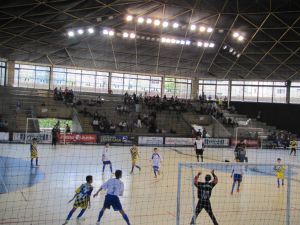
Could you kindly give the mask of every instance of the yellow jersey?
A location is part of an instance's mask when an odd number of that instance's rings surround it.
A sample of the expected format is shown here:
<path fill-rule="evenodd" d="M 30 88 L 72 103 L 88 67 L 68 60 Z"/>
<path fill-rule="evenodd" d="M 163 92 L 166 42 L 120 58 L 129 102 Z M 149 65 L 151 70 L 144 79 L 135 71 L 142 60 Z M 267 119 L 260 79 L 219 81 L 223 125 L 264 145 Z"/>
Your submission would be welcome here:
<path fill-rule="evenodd" d="M 274 169 L 276 172 L 277 178 L 280 179 L 284 179 L 284 174 L 286 169 L 284 165 L 279 164 L 275 166 L 274 165 Z"/>
<path fill-rule="evenodd" d="M 132 147 L 130 150 L 132 159 L 137 159 L 139 155 L 138 150 L 138 148 L 136 147 Z"/>
<path fill-rule="evenodd" d="M 293 140 L 290 142 L 290 144 L 291 148 L 296 149 L 297 147 L 297 141 Z"/>

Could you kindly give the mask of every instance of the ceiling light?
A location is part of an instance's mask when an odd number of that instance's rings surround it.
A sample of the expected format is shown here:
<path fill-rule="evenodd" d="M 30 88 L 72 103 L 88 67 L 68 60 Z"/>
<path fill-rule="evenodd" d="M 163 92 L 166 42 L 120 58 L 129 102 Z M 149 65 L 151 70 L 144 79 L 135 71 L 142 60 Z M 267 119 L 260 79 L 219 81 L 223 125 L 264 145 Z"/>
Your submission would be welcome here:
<path fill-rule="evenodd" d="M 152 19 L 150 18 L 149 17 L 146 21 L 147 24 L 151 24 L 152 23 Z"/>
<path fill-rule="evenodd" d="M 238 53 L 236 57 L 239 58 L 241 56 L 240 52 L 239 55 Z"/>
<path fill-rule="evenodd" d="M 150 40 L 150 37 L 146 37 L 146 40 Z"/>
<path fill-rule="evenodd" d="M 133 20 L 133 16 L 132 15 L 128 15 L 126 18 L 127 21 L 132 21 Z"/>
<path fill-rule="evenodd" d="M 204 46 L 205 48 L 209 46 L 209 43 L 208 42 L 204 42 Z"/>
<path fill-rule="evenodd" d="M 130 38 L 133 39 L 136 37 L 135 33 L 130 33 Z"/>
<path fill-rule="evenodd" d="M 207 30 L 208 34 L 209 33 L 213 32 L 213 28 L 212 27 L 208 27 Z"/>
<path fill-rule="evenodd" d="M 106 29 L 104 29 L 103 32 L 104 35 L 108 35 L 109 33 L 110 32 Z"/>
<path fill-rule="evenodd" d="M 166 43 L 171 43 L 171 41 L 168 37 L 166 40 Z"/>
<path fill-rule="evenodd" d="M 114 31 L 110 30 L 112 31 L 109 31 L 108 35 L 109 33 L 109 36 L 113 36 L 114 35 Z"/>
<path fill-rule="evenodd" d="M 243 36 L 239 36 L 238 39 L 238 41 L 243 41 L 244 39 L 244 37 Z"/>
<path fill-rule="evenodd" d="M 202 47 L 203 44 L 200 40 L 197 44 L 198 47 Z"/>
<path fill-rule="evenodd" d="M 124 38 L 128 38 L 129 36 L 130 35 L 126 32 L 124 32 L 123 35 Z"/>
<path fill-rule="evenodd" d="M 93 34 L 94 32 L 94 28 L 88 28 L 88 32 L 89 34 Z"/>
<path fill-rule="evenodd" d="M 185 42 L 186 45 L 190 45 L 191 43 L 192 42 L 188 40 L 186 41 Z"/>
<path fill-rule="evenodd" d="M 173 22 L 173 28 L 175 28 L 175 29 L 179 27 L 179 24 L 175 22 L 174 24 Z"/>
<path fill-rule="evenodd" d="M 164 43 L 166 42 L 166 38 L 162 37 L 164 38 L 161 38 L 161 42 Z"/>
<path fill-rule="evenodd" d="M 193 32 L 196 28 L 196 24 L 195 26 L 194 24 L 190 26 L 190 28 Z"/>
<path fill-rule="evenodd" d="M 155 20 L 154 23 L 155 26 L 159 26 L 160 24 L 160 20 Z"/>
<path fill-rule="evenodd" d="M 224 50 L 227 49 L 227 45 L 224 45 L 223 48 Z"/>
<path fill-rule="evenodd" d="M 240 36 L 238 32 L 234 32 L 233 35 L 234 38 L 236 38 Z"/>
<path fill-rule="evenodd" d="M 176 40 L 176 44 L 180 44 L 180 40 Z"/>
<path fill-rule="evenodd" d="M 176 40 L 175 39 L 171 39 L 171 43 L 174 44 L 176 43 Z"/>
<path fill-rule="evenodd" d="M 155 41 L 155 40 L 154 36 L 152 39 L 151 37 L 151 41 Z"/>
<path fill-rule="evenodd" d="M 229 51 L 230 53 L 233 52 L 233 48 L 230 48 Z"/>
<path fill-rule="evenodd" d="M 182 39 L 180 42 L 181 45 L 184 45 L 185 43 L 184 39 L 183 41 Z"/>
<path fill-rule="evenodd" d="M 138 23 L 142 24 L 144 22 L 144 18 L 143 17 L 139 17 L 137 21 Z"/>
<path fill-rule="evenodd" d="M 205 32 L 206 28 L 205 26 L 200 26 L 199 30 L 201 31 L 199 32 Z"/>
<path fill-rule="evenodd" d="M 77 33 L 81 35 L 84 33 L 83 29 L 79 29 L 78 31 L 77 29 Z"/>
<path fill-rule="evenodd" d="M 210 48 L 214 48 L 215 46 L 215 44 L 214 43 L 210 43 L 209 46 Z"/>
<path fill-rule="evenodd" d="M 169 23 L 166 21 L 165 20 L 162 24 L 162 25 L 164 28 L 168 27 Z"/>
<path fill-rule="evenodd" d="M 236 55 L 238 53 L 235 51 L 231 54 Z"/>
<path fill-rule="evenodd" d="M 69 37 L 74 37 L 75 33 L 74 35 L 74 31 L 69 31 L 68 34 Z"/>

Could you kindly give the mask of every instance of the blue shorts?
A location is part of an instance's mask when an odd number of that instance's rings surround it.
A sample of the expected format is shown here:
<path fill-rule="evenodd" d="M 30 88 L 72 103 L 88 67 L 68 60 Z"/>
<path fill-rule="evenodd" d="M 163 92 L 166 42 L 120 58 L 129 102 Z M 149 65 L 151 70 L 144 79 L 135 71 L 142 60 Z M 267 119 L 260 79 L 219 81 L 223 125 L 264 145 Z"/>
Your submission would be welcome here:
<path fill-rule="evenodd" d="M 234 181 L 237 181 L 242 182 L 242 175 L 240 174 L 234 174 Z"/>
<path fill-rule="evenodd" d="M 112 164 L 111 161 L 103 161 L 103 165 L 107 165 Z"/>
<path fill-rule="evenodd" d="M 107 209 L 110 209 L 111 205 L 113 207 L 114 211 L 118 211 L 122 210 L 122 206 L 118 196 L 108 194 L 105 196 L 104 205 L 103 207 Z"/>
<path fill-rule="evenodd" d="M 153 166 L 153 170 L 155 171 L 159 171 L 159 167 L 157 166 Z"/>

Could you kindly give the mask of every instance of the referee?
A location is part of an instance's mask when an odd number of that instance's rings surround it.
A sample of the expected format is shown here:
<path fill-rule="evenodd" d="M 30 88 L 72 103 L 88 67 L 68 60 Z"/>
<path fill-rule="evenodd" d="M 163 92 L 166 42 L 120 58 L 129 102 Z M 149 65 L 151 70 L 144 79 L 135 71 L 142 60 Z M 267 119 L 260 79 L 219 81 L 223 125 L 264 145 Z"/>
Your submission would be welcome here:
<path fill-rule="evenodd" d="M 203 158 L 204 146 L 204 142 L 202 137 L 200 136 L 202 135 L 198 136 L 197 137 L 197 138 L 194 144 L 195 149 L 196 153 L 197 160 L 199 163 L 199 156 L 201 156 L 201 162 L 203 162 Z"/>

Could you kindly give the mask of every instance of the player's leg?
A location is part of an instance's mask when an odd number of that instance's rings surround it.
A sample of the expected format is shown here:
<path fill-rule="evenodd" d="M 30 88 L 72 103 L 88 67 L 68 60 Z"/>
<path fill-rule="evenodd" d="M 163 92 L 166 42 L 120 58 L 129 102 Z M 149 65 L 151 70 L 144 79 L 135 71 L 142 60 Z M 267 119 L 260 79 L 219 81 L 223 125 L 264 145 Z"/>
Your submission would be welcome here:
<path fill-rule="evenodd" d="M 292 148 L 291 147 L 290 155 L 292 155 L 294 149 Z"/>
<path fill-rule="evenodd" d="M 112 165 L 111 161 L 109 161 L 110 168 L 111 174 L 113 172 Z"/>
<path fill-rule="evenodd" d="M 157 177 L 157 167 L 155 166 L 153 166 L 153 170 L 155 177 L 156 179 Z"/>
<path fill-rule="evenodd" d="M 200 154 L 201 158 L 201 162 L 203 162 L 203 150 L 201 150 Z"/>
<path fill-rule="evenodd" d="M 194 150 L 196 151 L 197 162 L 199 162 L 199 154 L 198 149 Z"/>
<path fill-rule="evenodd" d="M 214 215 L 211 207 L 211 203 L 209 201 L 204 208 L 209 215 L 214 225 L 218 225 L 218 223 Z"/>
<path fill-rule="evenodd" d="M 38 164 L 38 157 L 36 157 L 36 166 L 40 166 Z"/>
<path fill-rule="evenodd" d="M 135 165 L 135 161 L 136 160 L 132 159 L 132 166 L 130 174 L 131 173 L 132 175 Z"/>
<path fill-rule="evenodd" d="M 126 221 L 127 225 L 130 225 L 130 223 L 129 219 L 127 215 L 123 210 L 119 210 L 120 213 L 125 221 Z"/>
<path fill-rule="evenodd" d="M 284 186 L 284 179 L 282 179 L 282 186 Z"/>
<path fill-rule="evenodd" d="M 33 164 L 33 158 L 31 158 L 31 167 L 35 166 Z"/>
<path fill-rule="evenodd" d="M 66 225 L 68 223 L 71 218 L 73 214 L 76 210 L 78 208 L 74 207 L 73 207 L 69 213 L 64 224 L 62 225 Z"/>
<path fill-rule="evenodd" d="M 97 224 L 100 224 L 100 221 L 103 216 L 106 209 L 104 206 L 100 211 L 98 217 Z"/>
<path fill-rule="evenodd" d="M 240 188 L 241 180 L 238 180 L 237 192 L 241 191 L 240 190 Z"/>
<path fill-rule="evenodd" d="M 195 214 L 195 216 L 194 214 L 191 220 L 191 223 L 189 224 L 194 225 L 196 220 L 196 219 L 202 210 L 204 206 L 201 204 L 200 200 L 199 200 L 196 207 Z"/>
<path fill-rule="evenodd" d="M 280 180 L 281 179 L 277 178 L 277 183 L 279 189 L 280 186 Z"/>
<path fill-rule="evenodd" d="M 81 218 L 84 213 L 86 210 L 86 208 L 82 208 L 80 212 L 77 217 L 77 218 Z"/>
<path fill-rule="evenodd" d="M 103 161 L 102 173 L 104 173 L 106 165 Z"/>
<path fill-rule="evenodd" d="M 231 191 L 231 193 L 232 195 L 235 187 L 236 179 L 234 178 Z"/>

